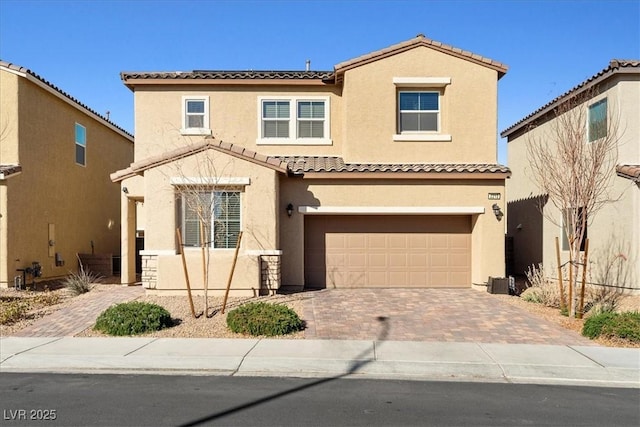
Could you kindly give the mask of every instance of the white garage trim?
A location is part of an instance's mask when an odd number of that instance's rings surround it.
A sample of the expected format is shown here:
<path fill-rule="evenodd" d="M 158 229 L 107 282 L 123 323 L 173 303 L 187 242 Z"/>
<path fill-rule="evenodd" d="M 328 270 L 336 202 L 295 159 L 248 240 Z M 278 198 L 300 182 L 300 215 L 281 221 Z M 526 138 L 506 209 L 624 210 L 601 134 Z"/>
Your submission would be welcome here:
<path fill-rule="evenodd" d="M 423 207 L 398 207 L 346 206 L 298 206 L 298 212 L 304 215 L 330 215 L 334 214 L 339 215 L 351 214 L 364 215 L 379 215 L 383 214 L 402 215 L 460 215 L 481 214 L 485 214 L 485 208 L 480 206 L 473 206 L 431 207 L 427 206 Z"/>

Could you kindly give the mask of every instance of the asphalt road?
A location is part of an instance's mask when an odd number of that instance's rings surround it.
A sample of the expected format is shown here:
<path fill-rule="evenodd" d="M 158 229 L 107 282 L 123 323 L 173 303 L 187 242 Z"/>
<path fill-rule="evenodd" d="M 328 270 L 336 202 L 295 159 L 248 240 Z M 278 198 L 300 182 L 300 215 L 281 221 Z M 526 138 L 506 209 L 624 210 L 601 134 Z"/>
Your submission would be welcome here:
<path fill-rule="evenodd" d="M 640 426 L 640 390 L 635 389 L 481 383 L 401 381 L 330 378 L 324 379 L 268 378 L 201 376 L 35 374 L 2 373 L 0 377 L 1 426 L 198 426 L 202 425 L 247 426 L 499 426 L 568 426 Z"/>

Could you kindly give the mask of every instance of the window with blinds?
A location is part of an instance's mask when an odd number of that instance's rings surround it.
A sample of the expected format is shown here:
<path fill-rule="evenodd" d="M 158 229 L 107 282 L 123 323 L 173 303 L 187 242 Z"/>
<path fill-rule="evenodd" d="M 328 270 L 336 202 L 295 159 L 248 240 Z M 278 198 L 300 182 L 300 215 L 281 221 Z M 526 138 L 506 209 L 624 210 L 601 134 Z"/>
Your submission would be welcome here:
<path fill-rule="evenodd" d="M 297 105 L 298 109 L 297 118 L 297 134 L 298 138 L 324 138 L 325 105 L 324 101 L 299 101 Z"/>
<path fill-rule="evenodd" d="M 329 102 L 329 97 L 316 97 L 277 96 L 272 98 L 259 97 L 258 101 L 260 118 L 258 144 L 286 144 L 313 145 L 330 145 Z"/>
<path fill-rule="evenodd" d="M 205 246 L 220 249 L 235 248 L 241 226 L 241 200 L 239 191 L 182 191 L 178 199 L 179 203 L 180 221 L 183 243 L 187 247 L 200 247 Z"/>
<path fill-rule="evenodd" d="M 399 113 L 398 124 L 400 133 L 407 132 L 439 132 L 439 117 L 440 113 L 439 104 L 439 92 L 400 91 L 398 100 L 399 106 Z"/>
<path fill-rule="evenodd" d="M 290 114 L 290 101 L 263 101 L 262 106 L 262 138 L 289 138 Z"/>

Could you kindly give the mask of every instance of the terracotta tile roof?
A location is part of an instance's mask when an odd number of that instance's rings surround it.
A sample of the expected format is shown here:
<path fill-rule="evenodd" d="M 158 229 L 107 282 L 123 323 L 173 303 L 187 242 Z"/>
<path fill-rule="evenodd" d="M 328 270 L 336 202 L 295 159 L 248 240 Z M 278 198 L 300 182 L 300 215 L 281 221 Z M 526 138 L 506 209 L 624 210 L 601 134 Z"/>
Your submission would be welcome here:
<path fill-rule="evenodd" d="M 132 163 L 128 168 L 115 172 L 110 175 L 111 180 L 115 182 L 140 174 L 146 170 L 172 162 L 210 149 L 267 167 L 283 173 L 288 173 L 287 164 L 273 157 L 268 157 L 247 149 L 236 144 L 231 144 L 209 138 L 197 143 L 183 146 L 173 150 Z"/>
<path fill-rule="evenodd" d="M 8 164 L 0 164 L 0 179 L 6 179 L 14 175 L 18 174 L 22 171 L 22 167 L 20 165 Z"/>
<path fill-rule="evenodd" d="M 616 165 L 616 172 L 618 176 L 629 179 L 637 183 L 640 183 L 640 165 Z"/>
<path fill-rule="evenodd" d="M 285 80 L 304 80 L 333 81 L 333 71 L 256 71 L 252 70 L 240 71 L 199 70 L 185 72 L 181 71 L 171 72 L 121 72 L 121 78 L 125 84 L 133 80 L 154 80 L 158 79 L 167 80 L 218 80 L 241 81 L 262 81 Z"/>
<path fill-rule="evenodd" d="M 28 75 L 34 78 L 52 89 L 78 106 L 103 120 L 129 137 L 133 142 L 134 136 L 116 124 L 70 95 L 29 69 L 15 64 L 0 60 L 0 66 L 16 72 Z"/>
<path fill-rule="evenodd" d="M 551 101 L 533 112 L 501 132 L 501 137 L 507 137 L 521 128 L 539 118 L 550 112 L 556 107 L 564 101 L 578 94 L 587 89 L 597 85 L 613 75 L 623 73 L 629 73 L 640 74 L 640 60 L 611 59 L 609 66 L 589 78 Z"/>
<path fill-rule="evenodd" d="M 210 149 L 267 167 L 288 175 L 302 175 L 310 173 L 350 175 L 356 173 L 382 173 L 391 175 L 396 174 L 426 173 L 436 175 L 468 174 L 496 174 L 510 176 L 510 170 L 505 166 L 494 164 L 428 164 L 416 163 L 408 164 L 360 163 L 345 163 L 341 157 L 323 156 L 266 156 L 247 149 L 241 146 L 209 138 L 195 144 L 186 145 L 176 149 L 132 163 L 128 168 L 115 172 L 110 175 L 112 181 L 117 182 L 142 173 L 146 170 L 172 162 L 192 155 Z"/>
<path fill-rule="evenodd" d="M 469 173 L 487 173 L 510 174 L 510 170 L 505 166 L 494 164 L 450 164 L 416 163 L 391 164 L 379 163 L 345 163 L 341 157 L 307 156 L 286 156 L 277 158 L 286 163 L 288 168 L 293 174 L 316 173 L 396 173 L 421 173 L 444 174 Z"/>
<path fill-rule="evenodd" d="M 386 48 L 363 55 L 356 58 L 339 63 L 335 67 L 336 73 L 339 74 L 349 69 L 368 63 L 420 46 L 424 46 L 444 53 L 462 58 L 485 66 L 496 70 L 501 78 L 507 71 L 508 67 L 500 62 L 449 45 L 427 38 L 422 34 L 418 34 L 415 38 L 390 46 Z"/>
<path fill-rule="evenodd" d="M 203 70 L 165 72 L 121 72 L 121 78 L 126 85 L 131 88 L 134 83 L 142 83 L 146 80 L 150 82 L 158 80 L 195 82 L 199 80 L 219 80 L 231 82 L 267 82 L 288 80 L 305 81 L 316 81 L 326 83 L 335 83 L 337 78 L 340 79 L 346 70 L 420 46 L 425 46 L 447 54 L 456 56 L 494 69 L 499 72 L 499 78 L 507 72 L 507 66 L 501 63 L 470 52 L 441 43 L 427 38 L 423 35 L 419 35 L 414 38 L 392 46 L 337 64 L 332 71 L 271 71 L 249 70 L 239 71 Z"/>

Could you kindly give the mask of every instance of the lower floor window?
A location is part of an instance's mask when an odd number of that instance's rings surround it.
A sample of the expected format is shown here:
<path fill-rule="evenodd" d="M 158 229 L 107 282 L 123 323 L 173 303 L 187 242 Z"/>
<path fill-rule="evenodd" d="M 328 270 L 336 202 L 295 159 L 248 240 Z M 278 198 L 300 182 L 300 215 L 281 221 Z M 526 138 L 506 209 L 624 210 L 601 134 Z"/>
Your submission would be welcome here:
<path fill-rule="evenodd" d="M 199 247 L 206 246 L 221 249 L 235 248 L 240 230 L 240 225 L 241 200 L 239 191 L 199 191 L 181 190 L 179 200 L 180 225 L 184 247 Z"/>

